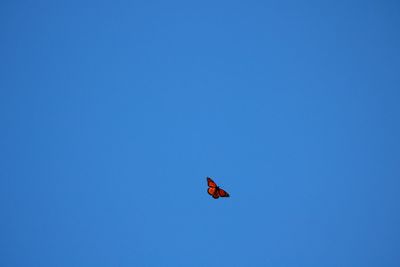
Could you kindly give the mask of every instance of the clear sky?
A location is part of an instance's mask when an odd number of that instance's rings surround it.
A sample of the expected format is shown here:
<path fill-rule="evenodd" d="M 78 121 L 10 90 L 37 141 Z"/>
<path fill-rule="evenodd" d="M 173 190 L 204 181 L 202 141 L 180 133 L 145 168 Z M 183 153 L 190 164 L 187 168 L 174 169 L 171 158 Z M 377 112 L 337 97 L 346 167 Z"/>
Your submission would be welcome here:
<path fill-rule="evenodd" d="M 195 266 L 306 266 L 384 266 L 400 266 L 400 4 L 396 1 L 218 1 L 11 1 L 2 0 L 0 8 L 0 266 L 9 267 Z M 214 200 L 207 194 L 206 176 L 210 176 L 231 194 L 231 198 Z"/>

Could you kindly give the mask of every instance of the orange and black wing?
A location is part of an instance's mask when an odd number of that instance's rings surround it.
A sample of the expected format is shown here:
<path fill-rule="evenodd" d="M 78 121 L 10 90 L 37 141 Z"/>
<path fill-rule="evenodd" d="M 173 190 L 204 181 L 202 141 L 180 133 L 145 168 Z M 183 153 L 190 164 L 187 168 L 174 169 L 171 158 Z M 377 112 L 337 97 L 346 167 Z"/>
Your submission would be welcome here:
<path fill-rule="evenodd" d="M 209 187 L 216 188 L 217 186 L 217 184 L 209 177 L 207 177 L 207 183 Z"/>
<path fill-rule="evenodd" d="M 208 194 L 209 194 L 215 199 L 219 198 L 219 190 L 218 188 L 210 187 L 208 189 Z"/>
<path fill-rule="evenodd" d="M 217 188 L 211 187 L 209 187 L 207 191 L 209 195 L 213 196 L 214 194 L 218 193 Z"/>
<path fill-rule="evenodd" d="M 218 195 L 221 197 L 229 197 L 230 196 L 229 193 L 228 193 L 224 190 L 220 188 L 218 188 Z"/>
<path fill-rule="evenodd" d="M 219 198 L 219 189 L 216 183 L 209 177 L 207 177 L 207 183 L 209 187 L 207 191 L 208 193 L 209 194 L 215 199 Z"/>

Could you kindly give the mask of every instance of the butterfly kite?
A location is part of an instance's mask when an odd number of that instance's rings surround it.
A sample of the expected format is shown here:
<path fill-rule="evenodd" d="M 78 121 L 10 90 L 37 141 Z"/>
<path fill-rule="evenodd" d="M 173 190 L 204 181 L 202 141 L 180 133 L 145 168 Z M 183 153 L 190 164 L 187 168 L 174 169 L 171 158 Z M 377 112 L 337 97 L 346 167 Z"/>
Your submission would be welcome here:
<path fill-rule="evenodd" d="M 207 191 L 209 195 L 211 195 L 214 199 L 218 199 L 220 197 L 229 197 L 229 194 L 224 190 L 217 186 L 217 184 L 209 177 L 207 177 L 207 181 L 208 187 L 209 187 Z"/>

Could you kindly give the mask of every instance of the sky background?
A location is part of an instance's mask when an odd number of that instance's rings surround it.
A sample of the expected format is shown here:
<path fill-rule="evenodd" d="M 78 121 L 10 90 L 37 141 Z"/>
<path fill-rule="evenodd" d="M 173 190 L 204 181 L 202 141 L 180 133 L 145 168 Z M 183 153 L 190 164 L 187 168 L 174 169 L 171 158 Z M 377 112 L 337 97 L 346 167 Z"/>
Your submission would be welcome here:
<path fill-rule="evenodd" d="M 396 1 L 174 1 L 4 1 L 0 5 L 0 263 L 3 267 L 109 266 L 325 266 L 400 266 L 400 4 Z M 207 194 L 206 176 L 213 177 L 217 183 L 231 194 L 231 198 L 214 200 Z"/>

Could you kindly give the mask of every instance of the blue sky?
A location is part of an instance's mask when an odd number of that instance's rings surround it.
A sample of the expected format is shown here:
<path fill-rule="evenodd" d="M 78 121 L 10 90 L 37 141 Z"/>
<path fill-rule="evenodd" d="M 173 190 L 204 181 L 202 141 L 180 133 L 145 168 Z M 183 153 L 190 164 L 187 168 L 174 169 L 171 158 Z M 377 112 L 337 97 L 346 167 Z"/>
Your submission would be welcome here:
<path fill-rule="evenodd" d="M 3 1 L 0 5 L 0 214 L 0 266 L 269 266 L 400 266 L 400 230 L 400 90 L 400 5 L 395 1 Z M 232 195 L 229 199 L 214 200 L 207 193 L 205 176 L 210 176 Z"/>

